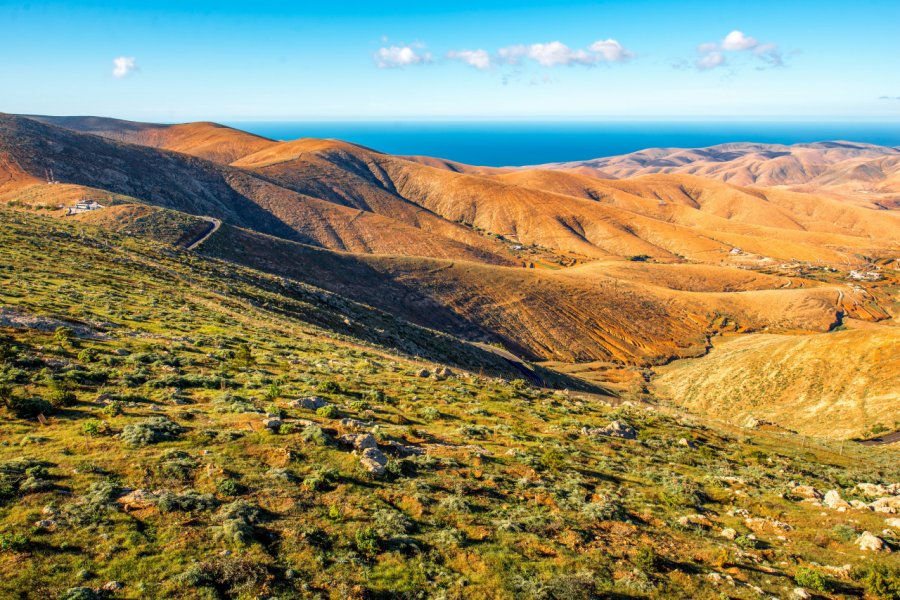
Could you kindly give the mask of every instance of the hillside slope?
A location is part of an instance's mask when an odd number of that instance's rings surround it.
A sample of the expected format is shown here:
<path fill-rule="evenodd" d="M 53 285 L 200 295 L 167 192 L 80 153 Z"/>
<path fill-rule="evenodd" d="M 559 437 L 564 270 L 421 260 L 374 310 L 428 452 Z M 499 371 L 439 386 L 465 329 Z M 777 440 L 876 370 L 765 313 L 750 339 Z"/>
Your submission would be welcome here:
<path fill-rule="evenodd" d="M 658 393 L 695 412 L 741 424 L 752 418 L 768 421 L 808 435 L 847 438 L 862 435 L 877 424 L 892 430 L 900 419 L 900 389 L 897 384 L 900 371 L 900 328 L 893 326 L 879 326 L 870 328 L 804 336 L 754 335 L 743 336 L 716 343 L 711 353 L 700 360 L 681 361 L 663 368 L 654 383 Z"/>

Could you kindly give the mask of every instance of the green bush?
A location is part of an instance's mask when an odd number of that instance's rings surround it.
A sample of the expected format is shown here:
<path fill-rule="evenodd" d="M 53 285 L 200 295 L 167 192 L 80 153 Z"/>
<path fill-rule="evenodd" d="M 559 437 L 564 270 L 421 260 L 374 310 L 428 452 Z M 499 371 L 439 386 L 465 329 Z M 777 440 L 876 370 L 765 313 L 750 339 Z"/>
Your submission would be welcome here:
<path fill-rule="evenodd" d="M 334 419 L 339 417 L 340 411 L 333 405 L 328 405 L 320 407 L 316 410 L 316 414 L 324 418 Z"/>
<path fill-rule="evenodd" d="M 316 390 L 321 393 L 336 394 L 340 394 L 344 391 L 341 385 L 336 382 L 332 380 L 328 380 L 317 384 Z"/>
<path fill-rule="evenodd" d="M 357 551 L 361 554 L 369 558 L 375 557 L 380 549 L 380 539 L 376 530 L 370 527 L 357 530 L 354 536 L 354 545 Z"/>
<path fill-rule="evenodd" d="M 796 572 L 794 578 L 796 584 L 801 587 L 820 592 L 827 592 L 831 590 L 832 585 L 828 577 L 822 573 L 805 567 L 800 567 Z"/>
<path fill-rule="evenodd" d="M 866 566 L 856 571 L 852 574 L 854 579 L 862 583 L 867 591 L 879 598 L 890 600 L 900 600 L 900 567 L 881 563 L 875 563 Z"/>
<path fill-rule="evenodd" d="M 659 556 L 654 549 L 648 546 L 642 546 L 635 555 L 634 564 L 647 573 L 654 573 L 658 571 L 662 562 Z"/>
<path fill-rule="evenodd" d="M 134 447 L 143 446 L 176 439 L 187 430 L 164 416 L 159 416 L 150 418 L 141 423 L 128 425 L 123 430 L 120 437 L 127 444 Z"/>
<path fill-rule="evenodd" d="M 21 533 L 0 533 L 0 550 L 5 551 L 19 552 L 27 548 L 29 544 L 28 537 Z"/>
<path fill-rule="evenodd" d="M 235 480 L 230 478 L 222 478 L 217 481 L 216 486 L 219 493 L 226 496 L 236 496 L 241 494 L 245 491 L 243 486 Z"/>

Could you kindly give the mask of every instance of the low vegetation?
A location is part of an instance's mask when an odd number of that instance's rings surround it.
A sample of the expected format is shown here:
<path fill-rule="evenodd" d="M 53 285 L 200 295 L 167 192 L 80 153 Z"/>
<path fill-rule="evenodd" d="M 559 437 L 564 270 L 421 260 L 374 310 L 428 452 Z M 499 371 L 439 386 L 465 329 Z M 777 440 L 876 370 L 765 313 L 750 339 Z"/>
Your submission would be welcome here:
<path fill-rule="evenodd" d="M 899 479 L 896 449 L 814 441 L 791 433 L 715 426 L 628 399 L 536 388 L 522 380 L 482 375 L 474 366 L 478 355 L 458 356 L 450 371 L 378 341 L 401 331 L 337 330 L 333 296 L 292 295 L 293 284 L 183 253 L 82 226 L 0 211 L 0 317 L 0 597 L 99 598 L 436 598 L 789 597 L 799 585 L 818 595 L 898 598 L 896 552 L 859 550 L 857 539 L 871 531 L 891 550 L 900 549 L 897 533 L 885 534 L 887 513 L 854 509 L 839 511 L 796 497 L 799 484 L 861 500 L 860 482 L 888 486 Z M 415 338 L 434 356 L 452 356 L 437 337 Z"/>

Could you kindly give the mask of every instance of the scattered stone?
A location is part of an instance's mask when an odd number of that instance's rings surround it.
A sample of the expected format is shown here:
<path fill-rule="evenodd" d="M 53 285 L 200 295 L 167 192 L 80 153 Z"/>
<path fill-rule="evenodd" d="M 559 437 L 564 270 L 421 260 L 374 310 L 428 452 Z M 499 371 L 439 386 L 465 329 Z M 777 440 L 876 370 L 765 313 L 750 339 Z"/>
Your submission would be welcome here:
<path fill-rule="evenodd" d="M 360 457 L 360 465 L 369 473 L 376 476 L 380 476 L 384 474 L 387 462 L 387 458 L 381 451 L 376 448 L 365 448 Z"/>
<path fill-rule="evenodd" d="M 428 369 L 422 369 L 418 371 L 417 371 L 415 375 L 421 378 L 425 378 L 429 377 L 431 373 Z"/>
<path fill-rule="evenodd" d="M 121 590 L 124 586 L 120 582 L 116 581 L 109 581 L 102 585 L 100 589 L 106 592 L 113 592 Z"/>
<path fill-rule="evenodd" d="M 151 492 L 144 489 L 137 489 L 126 493 L 115 501 L 126 511 L 137 510 L 141 510 L 155 506 L 157 499 L 158 501 L 159 494 L 155 492 Z"/>
<path fill-rule="evenodd" d="M 279 431 L 283 423 L 283 422 L 280 418 L 274 417 L 276 418 L 267 418 L 262 421 L 264 427 L 276 433 Z"/>
<path fill-rule="evenodd" d="M 637 434 L 636 430 L 626 424 L 619 421 L 612 421 L 608 426 L 597 428 L 588 428 L 586 427 L 582 429 L 582 434 L 592 436 L 603 436 L 620 438 L 625 439 L 635 439 Z"/>
<path fill-rule="evenodd" d="M 722 537 L 732 541 L 736 539 L 737 533 L 735 529 L 728 527 L 730 528 L 725 528 L 718 534 Z"/>
<path fill-rule="evenodd" d="M 896 529 L 900 529 L 900 518 L 888 518 L 885 520 L 885 524 L 889 527 Z"/>
<path fill-rule="evenodd" d="M 392 440 L 390 440 L 382 445 L 385 450 L 386 451 L 394 455 L 401 457 L 424 455 L 426 453 L 423 449 L 413 446 L 408 446 Z"/>
<path fill-rule="evenodd" d="M 797 587 L 792 592 L 792 598 L 799 600 L 809 600 L 813 596 L 803 588 Z"/>
<path fill-rule="evenodd" d="M 850 504 L 841 498 L 840 493 L 836 490 L 830 490 L 824 495 L 823 503 L 826 507 L 834 509 L 839 509 L 843 508 L 845 510 L 851 507 Z"/>
<path fill-rule="evenodd" d="M 855 543 L 861 550 L 877 552 L 890 552 L 890 550 L 882 539 L 867 531 L 864 531 L 858 538 Z"/>
<path fill-rule="evenodd" d="M 446 379 L 454 375 L 454 374 L 449 368 L 445 367 L 439 367 L 433 372 L 432 377 L 437 380 L 441 381 Z"/>
<path fill-rule="evenodd" d="M 53 519 L 44 519 L 35 522 L 33 526 L 44 529 L 49 529 L 53 527 L 56 523 Z"/>
<path fill-rule="evenodd" d="M 849 502 L 852 507 L 856 509 L 865 510 L 872 510 L 870 506 L 864 502 L 857 500 L 850 500 Z"/>
<path fill-rule="evenodd" d="M 868 483 L 860 483 L 856 486 L 865 496 L 875 498 L 893 495 L 900 495 L 900 483 L 895 483 L 887 485 Z"/>
<path fill-rule="evenodd" d="M 870 504 L 871 509 L 876 512 L 890 514 L 896 514 L 900 508 L 900 495 L 896 496 L 879 498 Z"/>
<path fill-rule="evenodd" d="M 330 404 L 327 400 L 316 396 L 311 396 L 294 400 L 288 403 L 290 407 L 301 408 L 311 410 L 316 410 Z"/>
<path fill-rule="evenodd" d="M 691 449 L 695 448 L 695 444 L 691 441 L 685 438 L 680 438 L 677 443 L 680 446 L 686 447 Z"/>
<path fill-rule="evenodd" d="M 128 356 L 132 353 L 126 349 L 122 348 L 119 348 L 115 350 L 115 354 L 119 356 Z"/>
<path fill-rule="evenodd" d="M 793 528 L 787 523 L 773 519 L 757 517 L 750 517 L 745 519 L 744 524 L 750 529 L 755 531 L 771 529 L 780 532 L 790 532 Z"/>
<path fill-rule="evenodd" d="M 338 441 L 342 443 L 353 447 L 358 450 L 361 450 L 369 448 L 377 448 L 377 442 L 373 435 L 369 433 L 363 434 L 346 434 L 339 437 Z"/>
<path fill-rule="evenodd" d="M 374 424 L 371 422 L 366 422 L 355 419 L 349 418 L 344 418 L 339 420 L 339 425 L 344 428 L 350 430 L 355 430 L 359 431 L 364 430 L 371 428 Z"/>

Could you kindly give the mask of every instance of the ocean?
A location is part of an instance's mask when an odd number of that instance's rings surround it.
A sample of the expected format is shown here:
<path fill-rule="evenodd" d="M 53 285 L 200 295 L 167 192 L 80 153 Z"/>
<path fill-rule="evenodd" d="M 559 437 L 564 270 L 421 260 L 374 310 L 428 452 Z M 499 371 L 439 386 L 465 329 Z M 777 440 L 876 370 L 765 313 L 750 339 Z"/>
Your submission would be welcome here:
<path fill-rule="evenodd" d="M 392 154 L 434 156 L 475 165 L 496 166 L 526 165 L 581 160 L 622 154 L 653 147 L 702 147 L 729 142 L 792 143 L 844 140 L 900 147 L 900 122 L 887 122 L 689 121 L 621 121 L 613 122 L 543 121 L 333 121 L 251 122 L 227 122 L 225 124 L 274 139 L 289 140 L 304 137 L 334 138 L 352 142 Z"/>

